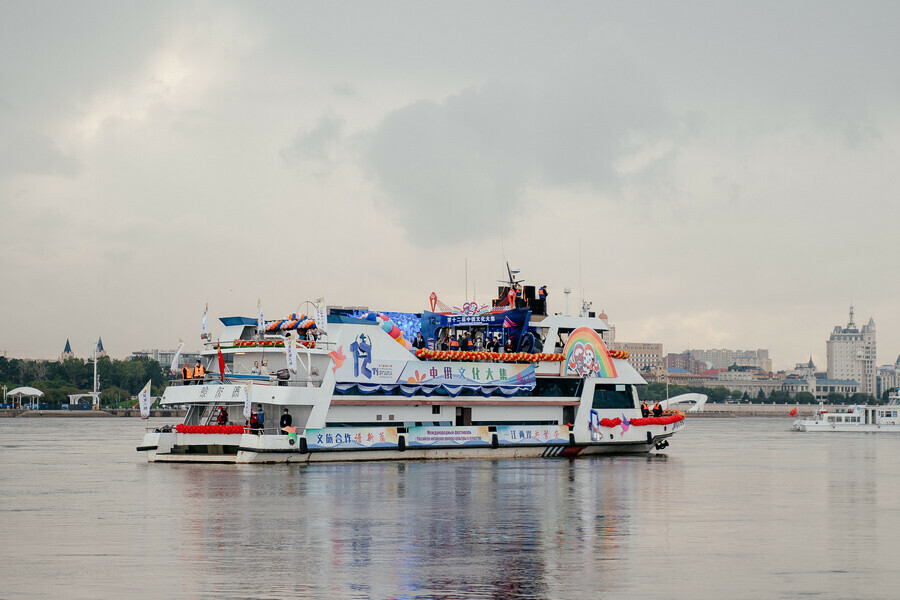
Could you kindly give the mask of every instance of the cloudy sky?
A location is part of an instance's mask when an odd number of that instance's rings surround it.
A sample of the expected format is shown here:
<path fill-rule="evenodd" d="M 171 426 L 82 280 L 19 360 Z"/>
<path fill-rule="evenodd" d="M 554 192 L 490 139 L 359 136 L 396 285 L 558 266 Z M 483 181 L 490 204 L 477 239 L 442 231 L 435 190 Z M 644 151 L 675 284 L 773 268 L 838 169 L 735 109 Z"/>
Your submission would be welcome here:
<path fill-rule="evenodd" d="M 900 350 L 898 201 L 900 197 L 900 3 L 816 2 L 377 2 L 169 2 L 0 2 L 0 351 L 11 357 L 55 357 L 69 337 L 77 354 L 86 355 L 99 334 L 113 357 L 152 347 L 199 346 L 199 319 L 207 301 L 212 315 L 254 314 L 258 296 L 270 318 L 295 311 L 302 301 L 325 295 L 331 304 L 366 305 L 383 310 L 422 310 L 432 290 L 451 305 L 473 295 L 486 302 L 507 259 L 531 282 L 550 286 L 552 310 L 564 310 L 564 285 L 608 312 L 621 340 L 663 342 L 667 351 L 711 347 L 770 348 L 777 368 L 812 357 L 824 369 L 826 336 L 855 302 L 858 322 L 873 316 L 878 326 L 879 364 L 895 361 Z"/>

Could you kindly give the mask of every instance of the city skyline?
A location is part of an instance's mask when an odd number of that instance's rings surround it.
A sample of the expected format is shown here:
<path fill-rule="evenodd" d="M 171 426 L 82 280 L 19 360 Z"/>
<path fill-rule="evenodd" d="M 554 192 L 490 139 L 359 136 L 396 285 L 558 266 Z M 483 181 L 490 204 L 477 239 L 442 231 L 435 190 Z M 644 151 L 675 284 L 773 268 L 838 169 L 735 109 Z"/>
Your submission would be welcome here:
<path fill-rule="evenodd" d="M 768 348 L 777 370 L 809 357 L 825 365 L 825 341 L 852 301 L 862 322 L 872 316 L 878 325 L 878 364 L 892 364 L 900 352 L 899 280 L 893 276 L 900 148 L 900 80 L 896 75 L 898 4 L 828 2 L 638 5 L 574 2 L 563 8 L 536 2 L 348 5 L 161 2 L 134 6 L 31 1 L 0 6 L 0 257 L 0 347 L 9 357 L 56 358 L 67 337 L 82 356 L 101 335 L 111 356 L 123 357 L 138 349 L 198 345 L 199 319 L 207 302 L 212 316 L 254 315 L 258 297 L 271 318 L 296 311 L 301 302 L 323 296 L 331 303 L 413 312 L 425 309 L 432 290 L 452 306 L 474 295 L 487 302 L 508 259 L 531 283 L 549 285 L 551 311 L 564 311 L 563 287 L 572 287 L 572 311 L 582 296 L 613 317 L 620 339 L 683 348 Z"/>

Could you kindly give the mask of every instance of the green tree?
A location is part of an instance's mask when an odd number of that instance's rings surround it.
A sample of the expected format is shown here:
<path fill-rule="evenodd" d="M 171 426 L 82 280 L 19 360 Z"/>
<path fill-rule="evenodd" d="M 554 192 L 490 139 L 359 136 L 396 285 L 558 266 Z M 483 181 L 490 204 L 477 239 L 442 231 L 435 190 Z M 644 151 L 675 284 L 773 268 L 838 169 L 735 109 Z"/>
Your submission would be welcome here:
<path fill-rule="evenodd" d="M 100 400 L 102 405 L 111 406 L 118 406 L 123 403 L 127 403 L 130 401 L 131 395 L 127 389 L 120 388 L 120 387 L 113 386 L 103 390 L 100 395 Z"/>
<path fill-rule="evenodd" d="M 850 397 L 849 402 L 852 404 L 867 404 L 871 403 L 874 399 L 870 395 L 862 393 L 855 393 Z"/>
<path fill-rule="evenodd" d="M 809 392 L 804 391 L 802 392 L 798 392 L 795 397 L 795 402 L 802 404 L 815 404 L 815 396 Z"/>
<path fill-rule="evenodd" d="M 834 392 L 830 392 L 826 398 L 826 402 L 830 404 L 842 404 L 846 402 L 846 397 L 842 394 Z"/>

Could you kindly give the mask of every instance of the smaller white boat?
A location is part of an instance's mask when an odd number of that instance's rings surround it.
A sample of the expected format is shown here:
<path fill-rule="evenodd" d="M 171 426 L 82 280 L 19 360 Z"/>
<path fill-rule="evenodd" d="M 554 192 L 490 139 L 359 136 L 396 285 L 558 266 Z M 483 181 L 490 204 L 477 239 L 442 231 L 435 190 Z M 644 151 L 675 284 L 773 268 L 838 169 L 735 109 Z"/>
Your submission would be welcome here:
<path fill-rule="evenodd" d="M 794 422 L 792 430 L 806 432 L 900 432 L 900 393 L 891 394 L 889 404 L 876 406 L 860 405 L 840 408 L 827 411 L 822 403 L 812 419 L 801 419 Z"/>

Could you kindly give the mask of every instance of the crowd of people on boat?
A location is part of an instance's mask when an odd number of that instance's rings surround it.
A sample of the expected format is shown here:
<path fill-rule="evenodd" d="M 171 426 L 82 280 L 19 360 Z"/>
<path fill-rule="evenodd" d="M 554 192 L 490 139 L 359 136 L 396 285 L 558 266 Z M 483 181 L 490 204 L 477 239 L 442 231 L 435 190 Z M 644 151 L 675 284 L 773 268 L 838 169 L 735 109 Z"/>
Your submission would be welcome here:
<path fill-rule="evenodd" d="M 487 332 L 485 335 L 473 334 L 468 331 L 464 331 L 459 334 L 451 334 L 440 338 L 435 344 L 435 349 L 445 351 L 479 351 L 483 350 L 496 353 L 512 353 L 516 351 L 516 343 L 514 337 L 508 337 L 504 343 L 500 334 Z M 413 349 L 422 349 L 428 347 L 426 341 L 420 332 L 412 342 Z M 535 351 L 540 351 L 540 341 L 535 339 L 536 346 Z"/>
<path fill-rule="evenodd" d="M 252 433 L 261 434 L 265 430 L 266 416 L 262 404 L 258 404 L 256 409 L 251 409 L 250 418 L 245 420 L 244 426 Z M 293 419 L 288 408 L 284 408 L 279 421 L 279 427 L 283 436 L 288 433 L 284 428 L 291 427 Z M 219 406 L 216 421 L 216 425 L 229 425 L 229 417 L 227 409 L 223 406 Z"/>

